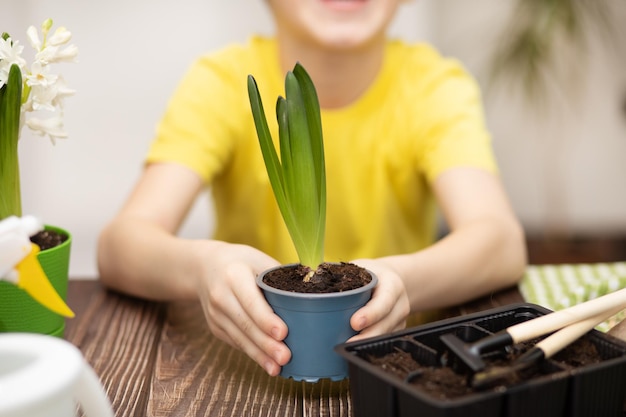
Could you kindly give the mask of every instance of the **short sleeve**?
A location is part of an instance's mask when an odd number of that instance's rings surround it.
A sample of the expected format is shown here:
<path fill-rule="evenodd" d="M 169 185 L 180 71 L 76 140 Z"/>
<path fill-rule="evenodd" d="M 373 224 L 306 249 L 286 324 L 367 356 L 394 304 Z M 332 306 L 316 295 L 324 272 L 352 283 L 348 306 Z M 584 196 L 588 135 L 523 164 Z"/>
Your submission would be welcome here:
<path fill-rule="evenodd" d="M 424 91 L 425 97 L 420 111 L 426 113 L 419 119 L 426 122 L 420 128 L 422 133 L 418 151 L 419 165 L 430 182 L 447 169 L 458 167 L 473 167 L 483 169 L 493 173 L 497 173 L 497 166 L 491 143 L 491 137 L 485 125 L 482 100 L 478 84 L 455 60 L 443 60 L 442 66 L 429 75 Z"/>

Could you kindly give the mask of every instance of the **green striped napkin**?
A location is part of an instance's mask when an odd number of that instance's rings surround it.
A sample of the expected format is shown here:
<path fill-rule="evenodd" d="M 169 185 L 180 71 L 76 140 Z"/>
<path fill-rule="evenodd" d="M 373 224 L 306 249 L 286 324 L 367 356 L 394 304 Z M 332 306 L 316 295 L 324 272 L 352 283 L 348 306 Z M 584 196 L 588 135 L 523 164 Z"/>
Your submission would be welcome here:
<path fill-rule="evenodd" d="M 528 265 L 525 275 L 519 285 L 520 292 L 526 302 L 537 304 L 552 310 L 560 310 L 589 300 L 626 287 L 626 262 L 618 262 L 614 263 L 572 264 L 542 265 Z M 597 326 L 596 329 L 605 332 L 626 317 L 626 309 Z"/>

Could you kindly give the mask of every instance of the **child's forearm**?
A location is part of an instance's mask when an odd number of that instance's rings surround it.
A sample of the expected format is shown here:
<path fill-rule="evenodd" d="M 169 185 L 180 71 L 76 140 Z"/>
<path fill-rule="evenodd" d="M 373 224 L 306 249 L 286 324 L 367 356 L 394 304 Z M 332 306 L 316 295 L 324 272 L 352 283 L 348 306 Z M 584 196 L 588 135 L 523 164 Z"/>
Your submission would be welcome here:
<path fill-rule="evenodd" d="M 149 222 L 139 219 L 128 219 L 121 217 L 112 222 L 101 234 L 98 246 L 98 263 L 101 280 L 108 286 L 119 291 L 146 298 L 158 300 L 187 299 L 198 297 L 194 282 L 196 258 L 194 254 L 194 242 L 176 237 Z"/>
<path fill-rule="evenodd" d="M 453 305 L 514 284 L 522 277 L 526 264 L 526 253 L 524 235 L 519 225 L 514 220 L 504 219 L 486 219 L 468 224 L 453 232 L 432 246 L 416 253 L 388 257 L 383 259 L 397 271 L 404 281 L 409 298 L 412 311 L 421 311 Z"/>

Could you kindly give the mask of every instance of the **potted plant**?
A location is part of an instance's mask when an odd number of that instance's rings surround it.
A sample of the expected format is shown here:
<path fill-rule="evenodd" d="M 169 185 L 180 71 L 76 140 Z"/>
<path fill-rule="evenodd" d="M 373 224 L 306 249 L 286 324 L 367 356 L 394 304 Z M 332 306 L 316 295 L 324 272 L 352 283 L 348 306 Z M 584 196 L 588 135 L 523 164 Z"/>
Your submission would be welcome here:
<path fill-rule="evenodd" d="M 64 302 L 67 290 L 71 236 L 68 232 L 60 228 L 43 224 L 32 216 L 22 216 L 18 145 L 21 130 L 24 124 L 36 134 L 49 137 L 54 144 L 56 139 L 68 137 L 63 127 L 63 100 L 74 93 L 66 85 L 62 77 L 50 71 L 54 63 L 75 61 L 78 51 L 74 45 L 68 45 L 72 33 L 61 27 L 52 32 L 53 21 L 48 18 L 41 26 L 41 36 L 33 25 L 27 31 L 28 40 L 35 51 L 35 58 L 29 68 L 21 55 L 24 46 L 5 32 L 0 39 L 0 308 L 0 332 L 32 332 L 62 336 L 65 323 L 63 318 L 74 315 Z M 26 117 L 27 113 L 48 111 L 54 114 L 48 118 Z"/>
<path fill-rule="evenodd" d="M 292 359 L 282 368 L 281 376 L 312 382 L 325 378 L 340 380 L 348 376 L 347 363 L 334 351 L 334 347 L 356 334 L 349 324 L 351 315 L 369 300 L 377 279 L 374 274 L 353 264 L 323 262 L 326 212 L 326 180 L 322 128 L 319 103 L 313 82 L 303 66 L 298 63 L 286 74 L 285 83 L 286 96 L 278 98 L 276 107 L 279 132 L 280 159 L 273 143 L 256 82 L 252 75 L 248 75 L 248 88 L 250 104 L 263 157 L 275 198 L 298 255 L 299 263 L 284 265 L 266 271 L 257 277 L 257 282 L 269 304 L 288 326 L 288 335 L 285 342 L 292 352 Z"/>

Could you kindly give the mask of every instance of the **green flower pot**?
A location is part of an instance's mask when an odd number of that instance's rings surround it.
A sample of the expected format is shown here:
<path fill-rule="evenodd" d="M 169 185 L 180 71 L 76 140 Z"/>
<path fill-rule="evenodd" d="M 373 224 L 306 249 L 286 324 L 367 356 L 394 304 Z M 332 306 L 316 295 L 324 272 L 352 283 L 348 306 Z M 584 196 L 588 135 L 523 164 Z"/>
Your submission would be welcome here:
<path fill-rule="evenodd" d="M 17 332 L 36 333 L 63 337 L 65 326 L 65 318 L 47 309 L 30 297 L 27 293 L 16 286 L 4 281 L 0 281 L 0 332 Z M 71 240 L 71 235 L 65 230 L 55 227 L 46 225 L 44 229 L 67 235 L 68 239 L 62 244 L 56 247 L 42 251 L 38 255 L 38 259 L 55 290 L 65 301 L 67 294 Z"/>

